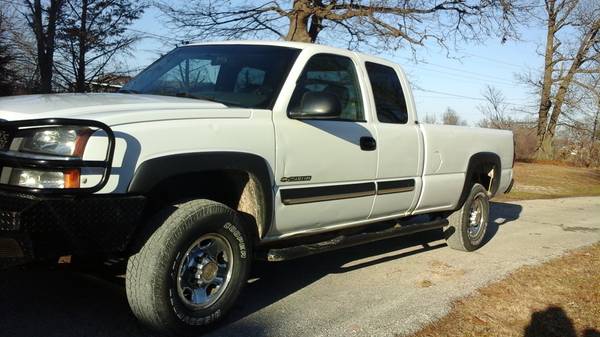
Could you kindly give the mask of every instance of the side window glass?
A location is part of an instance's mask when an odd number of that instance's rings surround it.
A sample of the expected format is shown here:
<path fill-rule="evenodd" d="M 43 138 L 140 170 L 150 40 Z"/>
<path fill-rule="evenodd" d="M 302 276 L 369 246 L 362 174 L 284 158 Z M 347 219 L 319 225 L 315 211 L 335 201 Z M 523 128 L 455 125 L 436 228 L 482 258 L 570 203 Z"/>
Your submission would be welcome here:
<path fill-rule="evenodd" d="M 300 105 L 303 95 L 308 92 L 326 92 L 335 95 L 339 100 L 342 108 L 341 119 L 351 121 L 365 121 L 359 82 L 354 64 L 350 58 L 337 55 L 325 54 L 317 54 L 309 60 L 297 82 L 292 98 L 288 107 L 288 111 L 295 111 L 300 109 Z"/>
<path fill-rule="evenodd" d="M 406 124 L 408 120 L 408 115 L 406 103 L 402 87 L 395 70 L 393 68 L 375 63 L 367 62 L 366 67 L 373 93 L 376 107 L 376 111 L 378 120 L 383 123 L 387 123 Z"/>

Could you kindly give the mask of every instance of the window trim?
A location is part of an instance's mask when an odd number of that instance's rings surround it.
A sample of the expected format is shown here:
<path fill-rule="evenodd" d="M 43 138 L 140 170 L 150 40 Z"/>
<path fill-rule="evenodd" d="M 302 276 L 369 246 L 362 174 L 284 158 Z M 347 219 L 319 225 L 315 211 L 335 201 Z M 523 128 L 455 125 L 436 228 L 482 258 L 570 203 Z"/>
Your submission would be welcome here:
<path fill-rule="evenodd" d="M 361 79 L 360 72 L 360 65 L 352 57 L 345 55 L 326 52 L 318 52 L 309 56 L 304 64 L 298 77 L 294 81 L 294 87 L 285 107 L 286 115 L 288 119 L 298 120 L 290 116 L 290 105 L 292 101 L 296 87 L 308 64 L 315 56 L 328 56 L 341 57 L 350 60 L 354 67 L 357 82 L 359 91 L 359 97 L 362 108 L 362 119 L 349 119 L 341 118 L 329 119 L 307 118 L 301 119 L 305 121 L 341 122 L 364 123 L 368 123 L 367 116 L 368 110 L 364 96 L 365 86 Z"/>
<path fill-rule="evenodd" d="M 373 102 L 373 108 L 372 106 L 374 120 L 375 120 L 379 123 L 389 125 L 387 124 L 398 125 L 411 125 L 411 115 L 409 106 L 409 102 L 407 98 L 407 93 L 405 89 L 405 85 L 403 82 L 403 76 L 399 73 L 395 64 L 393 65 L 386 64 L 367 59 L 363 63 L 365 73 L 370 89 L 370 94 L 372 98 Z M 376 99 L 369 74 L 367 66 L 369 63 L 374 65 L 383 67 L 391 69 L 395 74 L 398 81 L 401 87 L 400 87 L 403 96 L 405 108 L 406 108 L 407 120 L 405 123 L 398 123 L 381 121 L 377 112 L 377 104 Z"/>

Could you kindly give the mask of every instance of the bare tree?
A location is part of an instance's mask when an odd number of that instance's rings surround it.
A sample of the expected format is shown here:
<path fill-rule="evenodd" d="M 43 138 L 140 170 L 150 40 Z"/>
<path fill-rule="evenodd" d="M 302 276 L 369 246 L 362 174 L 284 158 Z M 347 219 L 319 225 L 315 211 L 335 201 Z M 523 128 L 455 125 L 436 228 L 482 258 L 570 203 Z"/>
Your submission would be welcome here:
<path fill-rule="evenodd" d="M 578 98 L 577 103 L 580 103 L 579 110 L 584 112 L 582 128 L 586 130 L 589 136 L 589 140 L 593 145 L 598 139 L 598 135 L 600 132 L 600 75 L 600 68 L 597 74 L 591 73 L 581 78 L 576 79 L 572 82 L 583 91 L 583 95 Z"/>
<path fill-rule="evenodd" d="M 146 6 L 143 2 L 124 0 L 65 0 L 65 8 L 58 27 L 57 43 L 58 51 L 62 57 L 60 61 L 55 63 L 56 72 L 66 84 L 67 89 L 77 92 L 86 92 L 88 83 L 104 71 L 106 67 L 116 54 L 127 50 L 139 37 L 128 32 L 127 28 L 142 15 Z"/>
<path fill-rule="evenodd" d="M 40 85 L 40 79 L 37 54 L 37 47 L 35 38 L 30 32 L 25 25 L 15 20 L 11 24 L 9 31 L 11 47 L 14 52 L 15 60 L 13 64 L 15 75 L 13 84 L 17 87 L 16 94 L 24 94 L 37 92 Z"/>
<path fill-rule="evenodd" d="M 598 52 L 596 47 L 600 42 L 600 3 L 592 0 L 544 0 L 544 11 L 546 27 L 546 38 L 544 56 L 544 68 L 542 81 L 532 83 L 539 87 L 540 99 L 538 113 L 536 159 L 550 159 L 553 155 L 553 148 L 552 144 L 563 109 L 564 104 L 570 88 L 578 74 L 588 72 L 587 65 L 594 62 L 598 62 Z"/>
<path fill-rule="evenodd" d="M 57 24 L 64 4 L 64 0 L 51 0 L 45 1 L 43 5 L 41 0 L 25 0 L 27 10 L 24 14 L 35 37 L 37 50 L 37 61 L 40 79 L 38 91 L 41 93 L 50 93 L 52 90 L 53 68 L 54 64 L 55 43 Z"/>
<path fill-rule="evenodd" d="M 431 114 L 426 113 L 424 118 L 423 123 L 428 124 L 437 124 L 437 117 L 435 113 Z"/>
<path fill-rule="evenodd" d="M 346 42 L 351 49 L 362 44 L 394 49 L 406 45 L 415 46 L 422 45 L 428 40 L 432 40 L 445 47 L 450 40 L 461 41 L 477 40 L 484 36 L 494 35 L 504 40 L 515 35 L 514 24 L 518 19 L 518 14 L 528 9 L 526 0 L 375 0 L 366 1 L 346 0 L 295 0 L 287 2 L 273 0 L 236 2 L 229 0 L 222 1 L 208 0 L 191 0 L 182 6 L 173 6 L 172 2 L 164 1 L 158 6 L 167 15 L 171 24 L 179 31 L 198 39 L 235 39 L 239 38 L 272 37 L 293 41 L 308 42 L 316 42 L 323 33 L 328 35 L 334 43 Z"/>
<path fill-rule="evenodd" d="M 8 39 L 8 33 L 6 27 L 6 21 L 5 14 L 2 8 L 0 8 L 0 96 L 4 96 L 12 94 L 14 90 L 12 83 L 13 82 L 14 72 L 11 67 L 11 66 L 14 61 L 14 56 L 10 49 L 10 45 Z"/>
<path fill-rule="evenodd" d="M 0 3 L 0 48 L 4 61 L 3 63 L 4 67 L 0 75 L 0 82 L 5 83 L 0 93 L 4 95 L 30 93 L 39 88 L 39 81 L 36 44 L 34 36 L 32 35 L 26 20 L 22 20 L 22 16 L 13 3 Z"/>
<path fill-rule="evenodd" d="M 448 107 L 442 116 L 442 123 L 446 125 L 455 125 L 466 126 L 467 122 L 461 118 L 460 117 L 456 111 L 449 107 Z"/>
<path fill-rule="evenodd" d="M 509 105 L 506 100 L 506 98 L 502 91 L 492 86 L 488 85 L 482 94 L 487 103 L 481 104 L 476 108 L 483 114 L 484 118 L 479 122 L 479 126 L 498 129 L 511 129 L 514 123 L 513 119 L 509 115 Z"/>

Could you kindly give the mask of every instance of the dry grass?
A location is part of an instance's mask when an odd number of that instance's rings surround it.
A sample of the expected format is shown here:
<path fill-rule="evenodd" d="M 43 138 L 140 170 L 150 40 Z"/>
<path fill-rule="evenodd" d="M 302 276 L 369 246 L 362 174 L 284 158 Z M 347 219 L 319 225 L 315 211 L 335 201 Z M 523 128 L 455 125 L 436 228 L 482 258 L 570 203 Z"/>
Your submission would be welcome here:
<path fill-rule="evenodd" d="M 540 199 L 547 198 L 553 198 L 575 196 L 587 196 L 600 195 L 600 169 L 594 169 L 536 163 L 519 163 L 515 163 L 514 172 L 515 184 L 512 190 L 509 194 L 498 197 L 497 201 L 508 200 Z"/>
<path fill-rule="evenodd" d="M 505 279 L 482 288 L 475 294 L 454 303 L 451 312 L 441 320 L 426 327 L 411 337 L 442 337 L 446 336 L 487 337 L 504 337 L 513 336 L 536 337 L 600 337 L 600 271 L 600 243 L 590 247 L 575 251 L 567 255 L 538 266 L 521 268 Z"/>

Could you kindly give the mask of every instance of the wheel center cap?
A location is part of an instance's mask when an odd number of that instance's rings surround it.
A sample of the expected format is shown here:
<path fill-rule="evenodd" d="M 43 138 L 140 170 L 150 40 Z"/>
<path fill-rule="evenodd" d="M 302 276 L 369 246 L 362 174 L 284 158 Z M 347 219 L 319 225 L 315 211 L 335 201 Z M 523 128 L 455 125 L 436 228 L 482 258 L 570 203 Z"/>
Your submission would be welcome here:
<path fill-rule="evenodd" d="M 208 263 L 202 267 L 201 276 L 202 281 L 208 283 L 208 282 L 212 282 L 215 278 L 217 274 L 218 269 L 218 265 L 214 262 L 210 262 Z"/>

